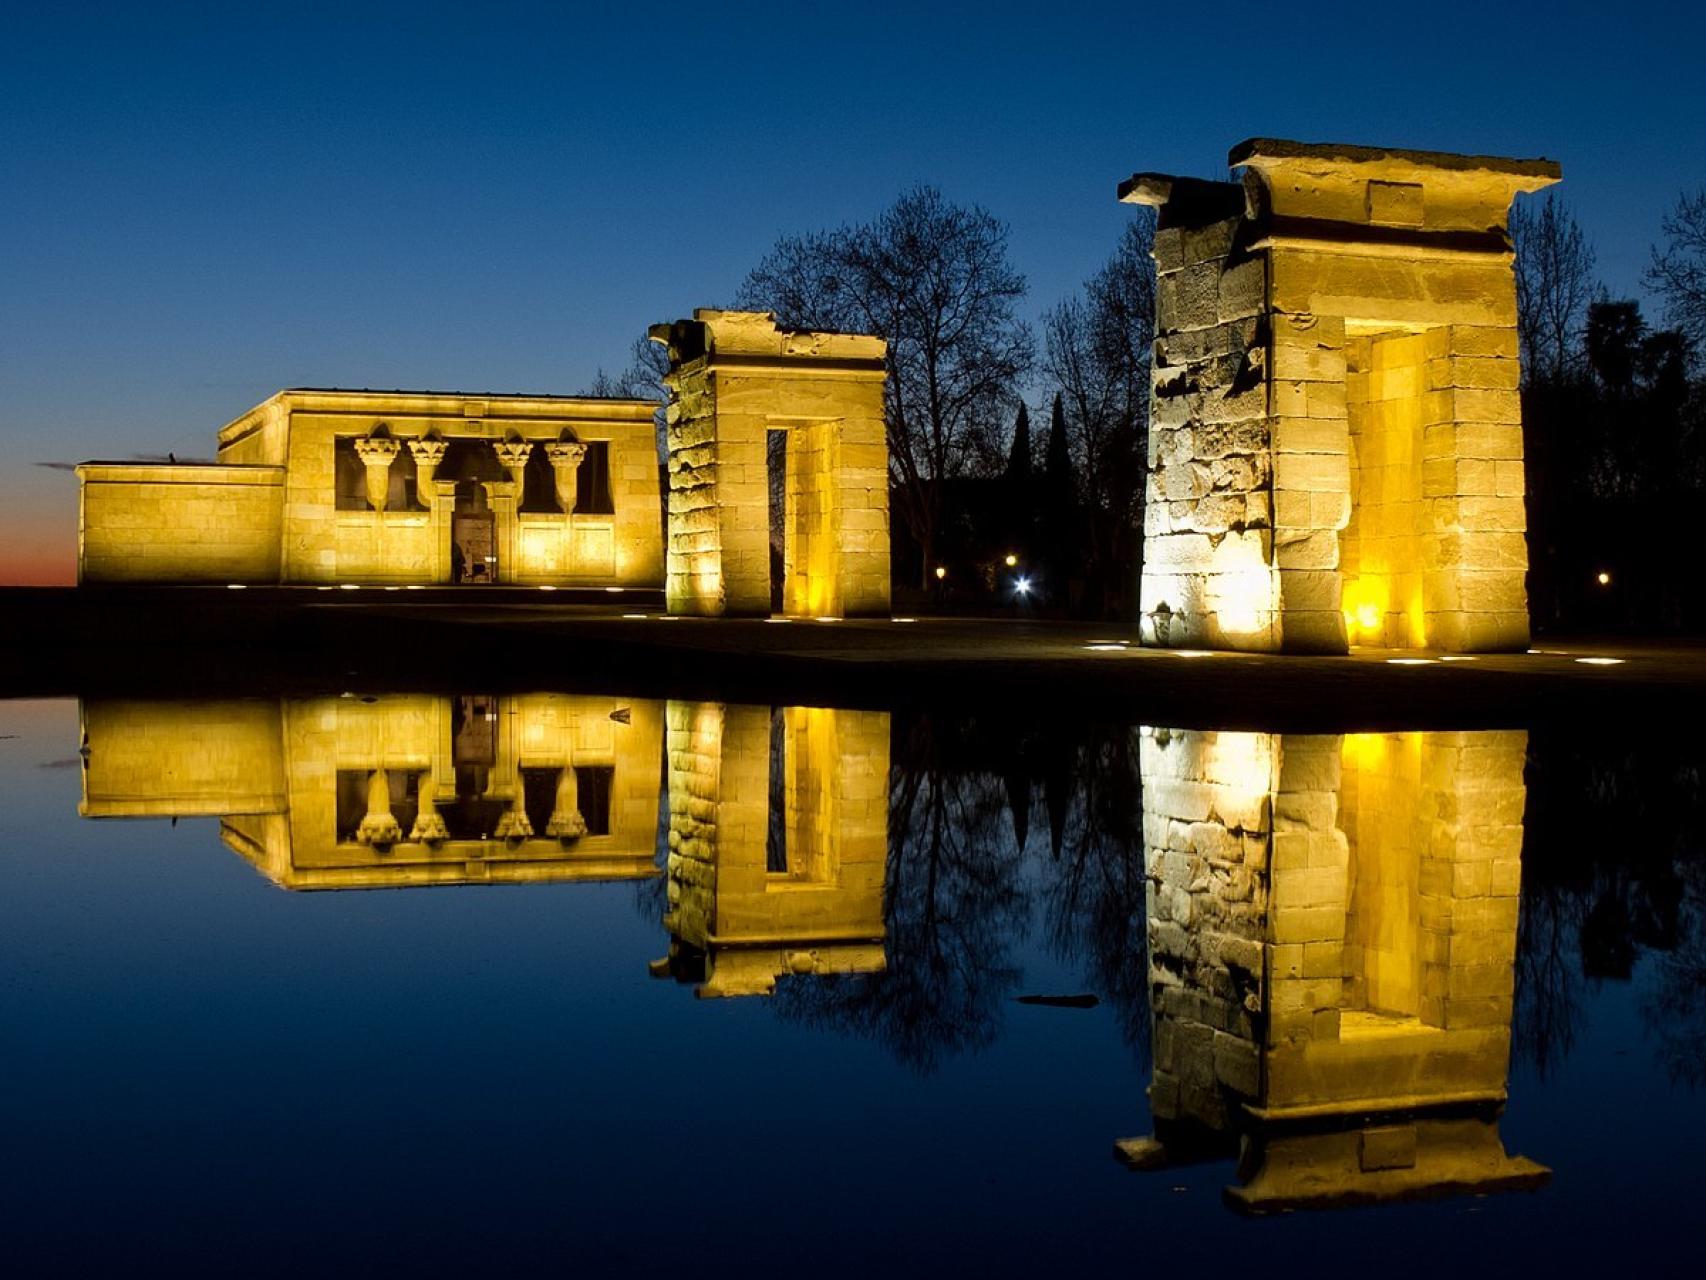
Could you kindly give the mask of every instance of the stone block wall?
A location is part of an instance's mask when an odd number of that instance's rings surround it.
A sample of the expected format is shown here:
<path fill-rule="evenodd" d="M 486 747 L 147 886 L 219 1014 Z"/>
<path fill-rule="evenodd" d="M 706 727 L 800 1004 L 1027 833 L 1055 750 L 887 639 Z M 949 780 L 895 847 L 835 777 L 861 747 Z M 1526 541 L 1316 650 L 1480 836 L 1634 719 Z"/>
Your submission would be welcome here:
<path fill-rule="evenodd" d="M 1274 460 L 1264 373 L 1265 259 L 1250 248 L 1240 191 L 1229 184 L 1182 184 L 1162 213 L 1155 238 L 1157 303 L 1140 618 L 1144 641 L 1161 645 L 1267 649 L 1279 646 L 1271 500 Z"/>
<path fill-rule="evenodd" d="M 773 869 L 769 854 L 772 708 L 734 704 L 673 702 L 668 705 L 669 833 L 666 922 L 675 952 L 685 945 L 704 956 L 701 996 L 768 994 L 783 974 L 867 972 L 883 967 L 882 888 L 886 855 L 889 716 L 883 713 L 792 707 L 782 710 L 785 867 Z"/>
<path fill-rule="evenodd" d="M 282 756 L 279 704 L 266 700 L 173 702 L 96 699 L 80 706 L 82 737 L 89 750 L 82 776 L 81 817 L 180 817 L 283 813 L 289 807 Z"/>
<path fill-rule="evenodd" d="M 1220 1133 L 1235 1125 L 1243 1107 L 1273 1116 L 1435 1100 L 1500 1101 L 1507 1070 L 1521 852 L 1526 734 L 1281 735 L 1145 729 L 1141 753 L 1155 1062 L 1150 1102 L 1159 1130 L 1182 1122 Z"/>
<path fill-rule="evenodd" d="M 1234 149 L 1232 164 L 1246 168 L 1242 184 L 1138 174 L 1121 189 L 1123 199 L 1157 206 L 1157 303 L 1140 629 L 1145 644 L 1342 653 L 1350 642 L 1454 650 L 1515 650 L 1527 644 L 1524 529 L 1514 285 L 1505 223 L 1512 197 L 1557 180 L 1553 163 L 1256 140 Z"/>
<path fill-rule="evenodd" d="M 277 581 L 284 472 L 277 467 L 169 464 L 89 463 L 79 466 L 79 583 L 91 584 L 192 582 L 211 583 L 258 583 Z"/>
<path fill-rule="evenodd" d="M 889 602 L 888 476 L 883 400 L 884 344 L 874 337 L 779 330 L 769 314 L 698 310 L 693 319 L 654 327 L 653 338 L 670 347 L 672 400 L 668 408 L 669 513 L 666 592 L 671 612 L 711 616 L 768 614 L 771 600 L 767 437 L 771 430 L 787 430 L 783 612 L 792 617 L 836 617 L 887 614 Z"/>

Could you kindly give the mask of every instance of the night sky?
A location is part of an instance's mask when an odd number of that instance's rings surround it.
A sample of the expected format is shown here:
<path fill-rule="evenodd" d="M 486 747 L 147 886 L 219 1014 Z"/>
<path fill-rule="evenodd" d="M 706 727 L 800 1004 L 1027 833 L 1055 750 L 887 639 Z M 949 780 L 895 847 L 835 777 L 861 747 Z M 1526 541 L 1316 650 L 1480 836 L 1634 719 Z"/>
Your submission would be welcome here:
<path fill-rule="evenodd" d="M 72 580 L 77 487 L 62 463 L 145 454 L 211 455 L 215 428 L 282 387 L 297 385 L 575 393 L 600 365 L 616 369 L 645 325 L 725 302 L 776 235 L 870 216 L 911 183 L 933 181 L 953 200 L 982 203 L 1011 225 L 1013 261 L 1030 279 L 1033 316 L 1072 291 L 1105 258 L 1130 211 L 1115 202 L 1115 183 L 1139 168 L 1222 177 L 1228 147 L 1251 134 L 1554 158 L 1612 292 L 1633 295 L 1660 221 L 1682 189 L 1706 183 L 1706 6 L 1481 3 L 1461 6 L 1121 5 L 723 5 L 473 6 L 458 16 L 428 6 L 10 6 L 0 51 L 0 582 Z"/>

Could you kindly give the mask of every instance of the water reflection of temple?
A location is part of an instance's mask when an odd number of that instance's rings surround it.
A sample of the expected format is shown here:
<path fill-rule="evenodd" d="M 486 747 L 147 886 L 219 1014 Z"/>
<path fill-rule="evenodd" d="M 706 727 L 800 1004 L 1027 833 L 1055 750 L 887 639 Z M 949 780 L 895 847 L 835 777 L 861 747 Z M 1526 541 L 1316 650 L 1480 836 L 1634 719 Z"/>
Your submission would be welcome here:
<path fill-rule="evenodd" d="M 883 882 L 886 856 L 890 717 L 878 712 L 673 701 L 668 704 L 669 844 L 667 874 L 669 953 L 653 971 L 696 983 L 701 996 L 767 994 L 787 974 L 872 972 L 884 968 Z"/>
<path fill-rule="evenodd" d="M 1145 730 L 1142 753 L 1154 1066 L 1150 1097 L 1154 1136 L 1119 1143 L 1120 1155 L 1139 1169 L 1237 1153 L 1237 1183 L 1225 1193 L 1233 1206 L 1257 1212 L 1539 1186 L 1548 1170 L 1503 1148 L 1498 1126 L 1506 1097 L 1525 791 L 1523 732 L 1314 735 Z"/>
<path fill-rule="evenodd" d="M 663 706 L 643 700 L 546 694 L 511 697 L 398 696 L 178 703 L 99 701 L 83 705 L 84 816 L 218 816 L 224 841 L 274 882 L 291 889 L 337 889 L 461 883 L 625 879 L 655 875 Z"/>
<path fill-rule="evenodd" d="M 208 702 L 90 701 L 82 706 L 85 764 L 80 812 L 87 817 L 219 817 L 224 842 L 276 883 L 291 889 L 349 889 L 445 884 L 639 879 L 659 875 L 660 803 L 668 783 L 667 954 L 654 971 L 693 982 L 704 995 L 768 994 L 785 974 L 874 972 L 884 967 L 883 903 L 890 726 L 887 713 L 676 701 L 666 704 L 640 699 L 541 694 L 510 697 L 420 695 Z"/>

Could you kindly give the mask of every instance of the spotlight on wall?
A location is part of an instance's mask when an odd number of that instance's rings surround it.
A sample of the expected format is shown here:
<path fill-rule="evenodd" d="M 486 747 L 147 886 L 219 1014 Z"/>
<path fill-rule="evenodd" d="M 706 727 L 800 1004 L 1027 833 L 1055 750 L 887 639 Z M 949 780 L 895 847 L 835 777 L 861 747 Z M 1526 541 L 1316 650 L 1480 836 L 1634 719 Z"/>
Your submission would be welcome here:
<path fill-rule="evenodd" d="M 1606 571 L 1599 571 L 1596 576 L 1597 583 L 1602 587 L 1610 585 L 1611 579 L 1611 575 Z"/>

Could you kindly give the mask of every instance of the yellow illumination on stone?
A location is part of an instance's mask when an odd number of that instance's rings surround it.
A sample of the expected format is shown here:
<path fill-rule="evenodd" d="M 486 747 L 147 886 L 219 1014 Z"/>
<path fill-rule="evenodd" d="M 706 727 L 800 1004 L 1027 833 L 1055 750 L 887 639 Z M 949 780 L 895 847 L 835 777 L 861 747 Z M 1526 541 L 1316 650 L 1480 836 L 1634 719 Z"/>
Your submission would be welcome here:
<path fill-rule="evenodd" d="M 1228 1201 L 1244 1211 L 1261 1212 L 1536 1187 L 1550 1176 L 1540 1164 L 1506 1153 L 1497 1129 L 1508 1083 L 1527 736 L 1521 732 L 1286 735 L 1146 729 L 1140 738 L 1153 1010 L 1152 1136 L 1117 1144 L 1129 1164 L 1148 1170 L 1213 1153 L 1216 1142 L 1240 1158 Z"/>
<path fill-rule="evenodd" d="M 872 336 L 780 330 L 769 313 L 699 309 L 690 320 L 652 327 L 651 337 L 669 350 L 667 602 L 670 613 L 709 616 L 758 616 L 771 612 L 768 434 L 785 431 L 782 613 L 798 618 L 885 615 L 889 609 L 888 459 L 883 401 L 885 343 Z"/>
<path fill-rule="evenodd" d="M 887 713 L 791 707 L 776 712 L 765 706 L 671 701 L 667 709 L 670 813 L 668 862 L 670 954 L 657 971 L 680 974 L 697 961 L 700 996 L 768 995 L 785 974 L 874 972 L 885 967 L 882 901 L 887 832 L 890 717 Z M 785 811 L 779 823 L 770 822 L 769 797 L 779 791 Z"/>
<path fill-rule="evenodd" d="M 653 402 L 582 398 L 292 390 L 279 393 L 220 430 L 215 464 L 87 463 L 80 467 L 79 575 L 83 583 L 173 582 L 447 584 L 453 581 L 456 543 L 498 583 L 658 588 L 664 576 Z M 554 508 L 577 489 L 562 471 L 570 458 L 585 458 L 597 445 L 601 488 L 586 513 Z M 537 446 L 553 457 L 556 479 L 535 486 L 526 468 Z"/>
<path fill-rule="evenodd" d="M 1230 155 L 1242 183 L 1137 174 L 1120 188 L 1123 200 L 1156 206 L 1157 312 L 1140 619 L 1146 645 L 1342 653 L 1352 644 L 1449 650 L 1519 650 L 1527 644 L 1525 520 L 1515 296 L 1506 223 L 1512 198 L 1558 180 L 1553 162 L 1253 139 Z"/>
<path fill-rule="evenodd" d="M 186 703 L 90 701 L 81 710 L 88 751 L 80 812 L 87 817 L 218 816 L 225 843 L 284 888 L 309 890 L 500 882 L 632 879 L 654 876 L 664 706 L 656 701 L 547 694 L 502 698 L 452 698 L 422 695 Z M 572 806 L 594 796 L 575 784 L 581 773 L 600 780 L 596 830 Z M 530 818 L 525 781 L 543 777 L 556 803 Z M 483 778 L 475 792 L 458 792 L 467 777 Z M 463 813 L 453 830 L 444 817 L 454 805 Z"/>

